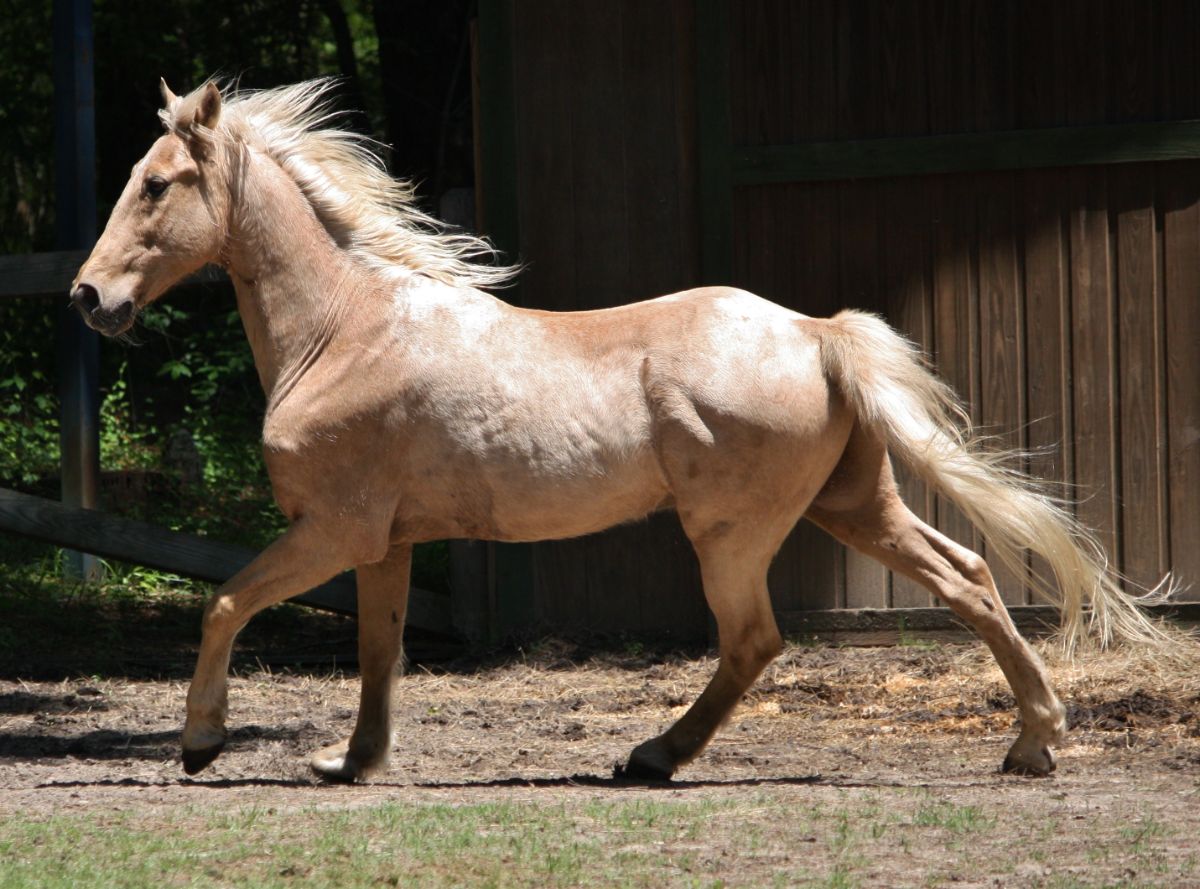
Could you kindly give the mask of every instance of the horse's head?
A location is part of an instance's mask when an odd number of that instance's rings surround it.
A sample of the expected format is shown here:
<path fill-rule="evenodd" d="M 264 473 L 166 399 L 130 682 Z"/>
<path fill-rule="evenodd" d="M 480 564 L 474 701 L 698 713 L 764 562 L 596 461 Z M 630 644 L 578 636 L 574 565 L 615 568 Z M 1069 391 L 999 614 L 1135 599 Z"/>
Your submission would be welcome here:
<path fill-rule="evenodd" d="M 168 130 L 136 164 L 99 240 L 73 283 L 71 299 L 89 326 L 108 336 L 120 334 L 131 326 L 138 311 L 184 277 L 217 258 L 226 234 L 228 193 L 218 169 L 221 154 L 215 131 L 220 118 L 222 103 L 221 91 L 211 82 L 180 99 L 161 83 L 165 109 L 161 116 Z"/>

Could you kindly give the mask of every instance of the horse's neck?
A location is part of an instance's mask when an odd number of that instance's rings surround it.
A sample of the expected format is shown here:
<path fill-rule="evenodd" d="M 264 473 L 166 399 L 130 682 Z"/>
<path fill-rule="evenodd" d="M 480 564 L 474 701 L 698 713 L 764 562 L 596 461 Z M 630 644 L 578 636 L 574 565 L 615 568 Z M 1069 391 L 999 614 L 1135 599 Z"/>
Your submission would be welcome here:
<path fill-rule="evenodd" d="M 278 400 L 337 332 L 346 298 L 357 288 L 355 278 L 362 274 L 334 242 L 316 217 L 298 187 L 272 160 L 252 152 L 246 162 L 239 207 L 229 249 L 229 271 L 235 285 L 239 310 L 253 352 L 258 374 L 270 404 Z"/>

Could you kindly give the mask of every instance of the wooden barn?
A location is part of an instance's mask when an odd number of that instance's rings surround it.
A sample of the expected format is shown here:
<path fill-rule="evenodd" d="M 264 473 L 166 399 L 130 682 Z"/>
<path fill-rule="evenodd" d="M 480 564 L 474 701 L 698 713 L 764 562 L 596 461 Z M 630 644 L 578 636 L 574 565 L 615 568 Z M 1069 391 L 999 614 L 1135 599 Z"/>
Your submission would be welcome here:
<path fill-rule="evenodd" d="M 736 284 L 812 316 L 854 306 L 878 311 L 928 350 L 985 431 L 1034 453 L 1029 466 L 1079 503 L 1079 516 L 1098 531 L 1115 564 L 1137 583 L 1153 585 L 1167 569 L 1200 585 L 1200 6 L 1189 2 L 885 0 L 629 0 L 580 4 L 543 0 L 480 0 L 477 39 L 479 202 L 484 230 L 528 268 L 512 298 L 525 306 L 569 310 L 609 306 L 705 283 Z M 458 580 L 471 593 L 459 604 L 459 623 L 494 636 L 537 629 L 668 633 L 681 640 L 701 638 L 709 631 L 696 562 L 673 515 L 574 541 L 460 549 Z M 784 630 L 802 628 L 804 611 L 930 606 L 929 594 L 801 523 L 771 570 L 772 593 Z M 912 480 L 903 489 L 915 511 L 958 540 L 982 547 L 960 515 Z M 997 577 L 1006 602 L 1030 601 L 1019 577 Z"/>

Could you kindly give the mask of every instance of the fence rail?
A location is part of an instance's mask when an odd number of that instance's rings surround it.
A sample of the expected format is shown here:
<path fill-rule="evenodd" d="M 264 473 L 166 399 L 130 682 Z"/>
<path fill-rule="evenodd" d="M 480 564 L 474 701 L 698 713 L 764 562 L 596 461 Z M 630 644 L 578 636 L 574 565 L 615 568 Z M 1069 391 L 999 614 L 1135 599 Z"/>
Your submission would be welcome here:
<path fill-rule="evenodd" d="M 55 501 L 0 488 L 0 531 L 5 531 L 43 542 L 137 564 L 205 581 L 219 583 L 226 581 L 257 556 L 253 550 L 93 510 L 69 507 Z M 452 631 L 448 605 L 441 596 L 415 587 L 410 592 L 407 623 L 422 630 L 446 634 Z M 321 609 L 346 614 L 356 614 L 356 587 L 352 573 L 346 573 L 298 597 L 294 601 Z"/>
<path fill-rule="evenodd" d="M 63 304 L 67 303 L 70 284 L 91 251 L 85 250 L 69 250 L 0 256 L 0 298 L 46 298 L 61 297 Z M 225 272 L 213 266 L 207 266 L 177 286 L 199 283 L 219 283 L 227 280 Z"/>

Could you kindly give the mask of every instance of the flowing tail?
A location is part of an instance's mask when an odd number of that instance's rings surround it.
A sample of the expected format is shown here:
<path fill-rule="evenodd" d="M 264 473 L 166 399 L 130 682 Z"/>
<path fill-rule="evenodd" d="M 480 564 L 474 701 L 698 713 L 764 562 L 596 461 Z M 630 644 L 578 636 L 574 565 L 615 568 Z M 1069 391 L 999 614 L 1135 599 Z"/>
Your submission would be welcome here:
<path fill-rule="evenodd" d="M 988 551 L 1062 612 L 1062 639 L 1068 653 L 1087 638 L 1105 647 L 1116 641 L 1170 646 L 1171 636 L 1139 606 L 1165 601 L 1174 589 L 1169 578 L 1145 595 L 1134 597 L 1121 590 L 1122 578 L 1111 569 L 1102 545 L 1060 502 L 1040 489 L 1039 484 L 1012 467 L 1021 454 L 984 448 L 972 430 L 969 417 L 951 388 L 928 371 L 920 351 L 875 315 L 848 309 L 825 321 L 820 334 L 822 366 L 853 408 L 860 423 L 884 437 L 891 455 L 952 501 L 985 536 Z M 1025 562 L 1026 550 L 1041 556 L 1051 567 L 1055 581 L 1034 575 Z"/>

